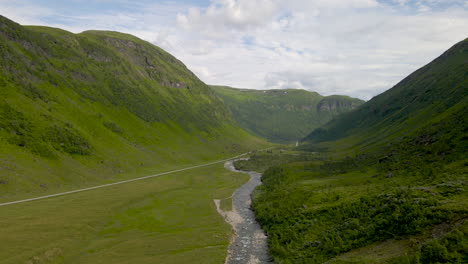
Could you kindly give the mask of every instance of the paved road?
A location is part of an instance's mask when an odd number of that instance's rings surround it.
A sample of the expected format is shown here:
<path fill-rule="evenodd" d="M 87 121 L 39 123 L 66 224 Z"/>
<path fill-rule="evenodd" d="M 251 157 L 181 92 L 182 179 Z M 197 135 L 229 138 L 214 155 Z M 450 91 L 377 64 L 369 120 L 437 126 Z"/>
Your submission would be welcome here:
<path fill-rule="evenodd" d="M 226 263 L 231 264 L 242 264 L 271 263 L 268 253 L 267 242 L 267 237 L 256 220 L 255 215 L 250 206 L 251 204 L 251 194 L 256 187 L 261 184 L 261 174 L 256 172 L 248 172 L 236 170 L 233 165 L 233 161 L 227 161 L 224 167 L 232 171 L 247 173 L 251 176 L 249 181 L 235 191 L 232 197 L 233 203 L 233 212 L 235 215 L 234 219 L 228 219 L 228 222 L 233 225 L 235 233 L 228 250 L 228 255 Z"/>
<path fill-rule="evenodd" d="M 60 193 L 49 195 L 32 198 L 4 203 L 0 203 L 0 206 L 4 206 L 9 205 L 34 201 L 48 198 L 60 196 L 67 195 L 75 193 L 102 188 L 115 185 L 127 183 L 146 179 L 161 176 L 168 174 L 179 172 L 211 165 L 224 162 L 235 159 L 246 155 L 249 153 L 244 153 L 233 157 L 222 160 L 212 162 L 195 166 L 180 169 L 161 173 L 142 177 L 137 178 L 123 181 L 112 183 L 96 186 L 81 189 Z"/>

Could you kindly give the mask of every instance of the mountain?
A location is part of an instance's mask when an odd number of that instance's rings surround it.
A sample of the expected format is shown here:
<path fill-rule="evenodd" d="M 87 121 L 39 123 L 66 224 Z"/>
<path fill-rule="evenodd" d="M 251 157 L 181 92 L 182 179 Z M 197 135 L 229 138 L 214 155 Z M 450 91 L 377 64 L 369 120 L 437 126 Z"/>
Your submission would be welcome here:
<path fill-rule="evenodd" d="M 452 47 L 433 61 L 410 75 L 395 86 L 352 111 L 339 116 L 322 127 L 315 130 L 303 140 L 302 145 L 292 151 L 280 150 L 254 154 L 249 160 L 236 163 L 236 167 L 263 171 L 262 184 L 252 196 L 252 204 L 258 220 L 267 234 L 270 253 L 275 262 L 282 263 L 467 263 L 468 220 L 468 154 L 468 38 Z"/>
<path fill-rule="evenodd" d="M 0 16 L 0 192 L 3 197 L 29 191 L 46 192 L 66 186 L 84 186 L 97 182 L 107 181 L 116 175 L 126 175 L 146 168 L 155 167 L 162 170 L 185 164 L 193 164 L 245 151 L 248 144 L 261 142 L 237 126 L 226 108 L 210 88 L 201 81 L 181 62 L 160 48 L 130 35 L 106 31 L 87 31 L 77 34 L 54 28 L 34 26 L 23 26 Z"/>
<path fill-rule="evenodd" d="M 349 137 L 351 141 L 370 144 L 395 137 L 401 137 L 431 123 L 436 124 L 447 118 L 448 112 L 455 112 L 449 115 L 456 115 L 456 112 L 465 111 L 467 103 L 468 87 L 468 67 L 467 63 L 468 53 L 468 38 L 455 45 L 433 61 L 410 75 L 389 90 L 373 98 L 355 110 L 337 117 L 326 125 L 317 129 L 303 139 L 307 142 L 319 142 L 336 140 Z"/>
<path fill-rule="evenodd" d="M 274 142 L 287 143 L 294 142 L 302 138 L 315 128 L 319 127 L 329 121 L 332 117 L 355 108 L 364 102 L 361 100 L 345 96 L 334 95 L 332 96 L 322 96 L 315 92 L 295 89 L 276 90 L 257 90 L 241 89 L 219 86 L 212 86 L 214 90 L 222 99 L 231 112 L 234 118 L 239 124 L 243 128 L 259 136 Z"/>

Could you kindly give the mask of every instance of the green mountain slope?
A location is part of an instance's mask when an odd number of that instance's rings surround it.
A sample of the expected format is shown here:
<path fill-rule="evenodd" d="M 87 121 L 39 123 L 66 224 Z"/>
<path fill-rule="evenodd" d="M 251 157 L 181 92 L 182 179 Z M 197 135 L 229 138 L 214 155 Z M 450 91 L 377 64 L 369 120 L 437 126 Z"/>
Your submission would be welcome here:
<path fill-rule="evenodd" d="M 237 89 L 228 87 L 216 86 L 212 86 L 217 94 L 221 97 L 226 105 L 232 113 L 235 120 L 244 128 L 259 136 L 274 142 L 288 143 L 297 141 L 305 136 L 311 131 L 329 121 L 332 117 L 355 108 L 364 102 L 358 99 L 337 95 L 324 97 L 316 93 L 303 90 L 292 89 L 280 90 L 259 90 Z"/>
<path fill-rule="evenodd" d="M 451 48 L 440 57 L 409 76 L 393 88 L 367 102 L 354 111 L 342 115 L 308 136 L 299 151 L 291 153 L 283 150 L 270 153 L 260 153 L 236 166 L 248 168 L 264 168 L 266 164 L 276 164 L 266 170 L 262 177 L 263 186 L 257 189 L 251 202 L 257 218 L 268 235 L 270 252 L 277 263 L 467 263 L 468 220 L 468 126 L 468 40 L 464 40 Z M 315 152 L 302 152 L 311 149 Z"/>
<path fill-rule="evenodd" d="M 444 112 L 452 108 L 463 108 L 466 104 L 465 100 L 468 94 L 468 68 L 467 64 L 468 52 L 468 40 L 464 40 L 454 46 L 432 62 L 413 73 L 399 83 L 394 87 L 370 100 L 354 111 L 350 112 L 338 117 L 324 126 L 314 131 L 303 140 L 306 141 L 317 142 L 335 140 L 349 136 L 354 138 L 354 141 L 367 141 L 368 145 L 384 139 L 401 136 L 425 125 L 433 119 L 443 118 Z"/>
<path fill-rule="evenodd" d="M 163 170 L 184 164 L 192 164 L 230 155 L 246 149 L 244 143 L 260 142 L 236 125 L 220 99 L 181 62 L 160 48 L 130 35 L 115 32 L 87 31 L 76 35 L 59 29 L 33 26 L 24 27 L 0 16 L 0 196 L 6 197 L 28 192 L 49 192 L 59 188 L 77 187 L 105 181 L 118 174 L 136 173 L 142 169 L 152 167 Z"/>

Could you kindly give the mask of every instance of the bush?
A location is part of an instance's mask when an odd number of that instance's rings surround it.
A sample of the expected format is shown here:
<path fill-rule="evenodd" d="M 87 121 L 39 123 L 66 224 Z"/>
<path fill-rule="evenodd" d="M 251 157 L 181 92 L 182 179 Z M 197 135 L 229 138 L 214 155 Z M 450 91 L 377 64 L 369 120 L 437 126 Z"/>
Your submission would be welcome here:
<path fill-rule="evenodd" d="M 437 198 L 423 191 L 407 188 L 376 195 L 363 196 L 357 201 L 343 199 L 339 204 L 320 209 L 309 208 L 303 205 L 315 194 L 297 184 L 298 179 L 296 174 L 290 171 L 283 166 L 269 168 L 262 177 L 263 183 L 254 194 L 252 205 L 256 212 L 256 217 L 268 234 L 270 250 L 276 261 L 297 263 L 298 259 L 305 263 L 321 263 L 341 253 L 370 244 L 374 242 L 402 236 L 418 234 L 428 227 L 444 221 L 452 216 L 450 212 L 437 209 L 438 202 Z M 333 193 L 326 196 L 333 202 L 339 199 L 338 194 Z M 417 263 L 412 259 L 408 259 L 409 263 Z"/>
<path fill-rule="evenodd" d="M 54 126 L 47 128 L 44 134 L 44 140 L 51 143 L 51 144 L 56 150 L 65 152 L 70 154 L 89 155 L 91 152 L 90 145 L 87 140 L 76 131 L 69 127 L 60 126 L 54 125 Z"/>
<path fill-rule="evenodd" d="M 122 128 L 115 123 L 113 122 L 104 122 L 103 125 L 107 128 L 113 132 L 120 134 L 122 134 L 124 132 Z"/>
<path fill-rule="evenodd" d="M 447 248 L 443 245 L 442 245 L 436 240 L 434 240 L 424 245 L 421 250 L 421 262 L 424 263 L 430 264 L 431 263 L 445 263 L 449 261 L 449 258 Z"/>
<path fill-rule="evenodd" d="M 404 256 L 396 257 L 391 259 L 386 263 L 391 264 L 420 264 L 419 256 L 417 255 L 413 256 Z"/>

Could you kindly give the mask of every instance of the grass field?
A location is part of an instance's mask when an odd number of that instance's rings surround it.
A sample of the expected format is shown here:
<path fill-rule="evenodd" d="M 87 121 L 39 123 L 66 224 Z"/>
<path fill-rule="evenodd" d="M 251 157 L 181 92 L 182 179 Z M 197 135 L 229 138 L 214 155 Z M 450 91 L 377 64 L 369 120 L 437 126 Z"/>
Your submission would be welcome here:
<path fill-rule="evenodd" d="M 25 263 L 223 263 L 231 233 L 230 228 L 216 211 L 213 199 L 229 197 L 235 189 L 248 179 L 247 175 L 234 173 L 224 169 L 222 163 L 187 171 L 101 189 L 21 204 L 0 207 L 0 263 L 10 264 Z"/>

